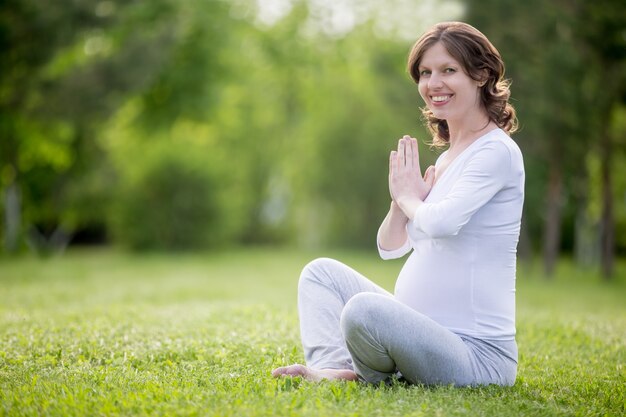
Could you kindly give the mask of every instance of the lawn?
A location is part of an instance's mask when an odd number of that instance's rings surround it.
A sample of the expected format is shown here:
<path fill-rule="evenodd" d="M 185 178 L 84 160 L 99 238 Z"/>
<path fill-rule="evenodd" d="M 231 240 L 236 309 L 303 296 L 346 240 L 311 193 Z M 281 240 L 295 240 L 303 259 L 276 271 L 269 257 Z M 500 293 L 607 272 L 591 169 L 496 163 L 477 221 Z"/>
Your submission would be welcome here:
<path fill-rule="evenodd" d="M 295 295 L 299 270 L 316 254 L 286 250 L 250 249 L 207 254 L 134 255 L 108 250 L 73 250 L 60 257 L 41 260 L 29 257 L 0 259 L 0 416 L 125 416 L 132 415 L 229 416 L 569 416 L 623 416 L 626 412 L 626 262 L 619 263 L 616 281 L 606 284 L 595 274 L 562 261 L 553 280 L 546 282 L 535 267 L 521 265 L 518 274 L 518 338 L 520 361 L 517 383 L 513 387 L 439 388 L 403 385 L 374 386 L 353 382 L 308 383 L 299 379 L 273 379 L 268 372 L 275 366 L 303 361 L 299 338 Z M 343 260 L 390 290 L 401 264 L 396 261 L 381 262 L 374 253 L 328 251 L 323 254 Z"/>

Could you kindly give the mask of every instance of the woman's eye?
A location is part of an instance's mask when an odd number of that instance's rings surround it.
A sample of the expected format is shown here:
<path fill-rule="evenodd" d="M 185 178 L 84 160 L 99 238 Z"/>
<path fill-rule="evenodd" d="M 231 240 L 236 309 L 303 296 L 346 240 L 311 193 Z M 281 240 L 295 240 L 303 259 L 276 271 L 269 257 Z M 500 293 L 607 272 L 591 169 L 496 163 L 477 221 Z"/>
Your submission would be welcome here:
<path fill-rule="evenodd" d="M 446 73 L 453 73 L 457 71 L 453 68 L 447 68 L 443 71 Z"/>
<path fill-rule="evenodd" d="M 430 71 L 428 70 L 421 70 L 419 73 L 420 76 L 426 76 L 430 75 Z"/>

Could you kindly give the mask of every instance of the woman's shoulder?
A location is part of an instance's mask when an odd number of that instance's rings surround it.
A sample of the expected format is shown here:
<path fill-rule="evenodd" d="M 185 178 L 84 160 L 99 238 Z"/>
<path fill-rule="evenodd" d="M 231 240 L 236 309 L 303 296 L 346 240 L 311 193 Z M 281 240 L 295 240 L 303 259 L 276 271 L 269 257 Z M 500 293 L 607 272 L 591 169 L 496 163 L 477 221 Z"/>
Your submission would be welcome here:
<path fill-rule="evenodd" d="M 520 149 L 517 144 L 506 132 L 498 128 L 487 133 L 476 141 L 471 153 L 468 157 L 466 164 L 473 164 L 481 167 L 480 170 L 485 170 L 493 174 L 497 173 L 505 175 L 513 174 L 517 176 L 519 172 L 523 172 L 523 159 Z"/>
<path fill-rule="evenodd" d="M 513 160 L 522 160 L 522 154 L 518 145 L 506 132 L 499 128 L 497 128 L 487 133 L 483 138 L 481 149 L 488 149 L 495 153 L 502 154 L 502 156 L 507 155 Z"/>

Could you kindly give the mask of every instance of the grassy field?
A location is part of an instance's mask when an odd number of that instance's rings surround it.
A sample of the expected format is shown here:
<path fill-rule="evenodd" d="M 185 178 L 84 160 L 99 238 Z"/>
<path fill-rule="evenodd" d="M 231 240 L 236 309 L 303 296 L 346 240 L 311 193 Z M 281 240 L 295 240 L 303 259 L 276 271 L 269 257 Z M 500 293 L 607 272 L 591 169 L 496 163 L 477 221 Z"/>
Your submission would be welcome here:
<path fill-rule="evenodd" d="M 373 386 L 352 382 L 307 383 L 299 379 L 273 379 L 269 373 L 273 367 L 303 360 L 299 340 L 295 293 L 299 271 L 316 254 L 293 251 L 252 249 L 205 255 L 154 255 L 134 256 L 109 250 L 74 250 L 61 257 L 42 260 L 27 257 L 0 260 L 0 416 L 119 416 L 138 415 L 223 416 L 466 416 L 623 416 L 626 412 L 626 264 L 620 262 L 616 281 L 606 284 L 592 272 L 581 270 L 563 260 L 554 279 L 547 283 L 533 267 L 521 266 L 518 275 L 518 338 L 520 362 L 517 384 L 510 388 L 494 387 L 465 388 L 409 386 L 398 383 L 388 386 Z M 401 263 L 379 261 L 374 253 L 325 252 L 347 263 L 391 290 Z"/>

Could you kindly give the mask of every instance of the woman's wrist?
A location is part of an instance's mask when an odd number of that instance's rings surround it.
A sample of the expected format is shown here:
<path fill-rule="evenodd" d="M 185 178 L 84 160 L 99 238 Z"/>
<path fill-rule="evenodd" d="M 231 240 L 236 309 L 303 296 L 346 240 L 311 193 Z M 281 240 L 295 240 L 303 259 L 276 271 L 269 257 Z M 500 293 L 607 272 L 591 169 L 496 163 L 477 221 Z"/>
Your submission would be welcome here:
<path fill-rule="evenodd" d="M 391 216 L 395 218 L 403 218 L 403 219 L 408 221 L 408 218 L 397 202 L 394 200 L 391 201 L 390 212 Z"/>
<path fill-rule="evenodd" d="M 408 219 L 406 220 L 412 220 L 414 216 L 417 209 L 423 202 L 422 200 L 415 196 L 407 196 L 395 202 L 397 206 L 401 211 L 403 215 Z"/>
<path fill-rule="evenodd" d="M 379 248 L 385 251 L 392 251 L 398 249 L 405 243 L 407 238 L 406 233 L 406 227 L 408 219 L 397 203 L 392 200 L 389 212 L 385 218 L 378 232 L 377 239 Z"/>

